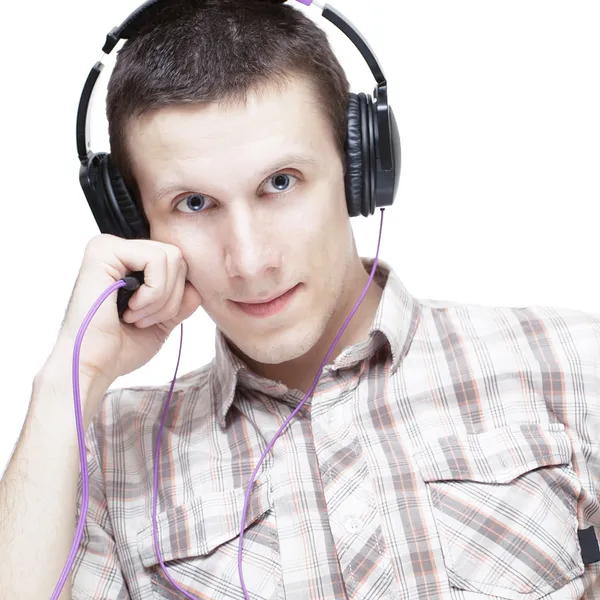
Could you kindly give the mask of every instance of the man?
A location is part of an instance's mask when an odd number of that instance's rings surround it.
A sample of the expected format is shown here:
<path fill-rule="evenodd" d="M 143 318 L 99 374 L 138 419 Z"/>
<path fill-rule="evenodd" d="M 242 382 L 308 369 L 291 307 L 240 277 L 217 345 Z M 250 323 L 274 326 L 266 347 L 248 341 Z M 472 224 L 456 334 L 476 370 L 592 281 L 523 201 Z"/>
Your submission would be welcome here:
<path fill-rule="evenodd" d="M 322 32 L 292 7 L 219 1 L 168 6 L 122 50 L 109 84 L 108 109 L 112 155 L 150 224 L 153 239 L 134 241 L 101 236 L 88 249 L 57 347 L 35 381 L 32 413 L 39 424 L 71 409 L 58 392 L 74 333 L 99 293 L 130 269 L 145 269 L 145 283 L 132 299 L 121 326 L 107 301 L 92 323 L 83 360 L 90 496 L 85 533 L 73 572 L 72 598 L 181 598 L 173 582 L 193 598 L 242 598 L 237 557 L 244 494 L 256 464 L 276 432 L 304 397 L 336 335 L 366 285 L 372 261 L 357 255 L 344 196 L 344 141 L 348 83 Z M 500 308 L 452 304 L 414 299 L 387 264 L 379 262 L 376 277 L 302 411 L 288 425 L 259 469 L 244 529 L 243 569 L 251 599 L 427 598 L 600 599 L 600 566 L 595 545 L 600 528 L 600 319 L 594 315 L 542 307 Z M 217 325 L 216 357 L 210 364 L 177 379 L 160 445 L 156 553 L 152 521 L 154 450 L 169 385 L 106 391 L 115 378 L 146 363 L 169 333 L 201 304 Z M 17 460 L 41 472 L 40 445 L 25 439 Z M 76 452 L 55 442 L 43 445 L 71 462 L 62 490 L 74 482 Z M 67 558 L 65 552 L 42 572 L 49 583 Z M 15 517 L 2 528 L 22 534 L 27 524 Z M 51 534 L 40 517 L 36 534 L 51 547 Z M 14 574 L 6 569 L 10 589 L 21 590 Z M 43 440 L 50 436 L 40 425 L 29 426 Z M 20 497 L 32 500 L 34 492 L 25 485 Z M 12 557 L 23 547 L 25 543 L 14 541 Z M 259 303 L 286 293 L 272 304 Z"/>

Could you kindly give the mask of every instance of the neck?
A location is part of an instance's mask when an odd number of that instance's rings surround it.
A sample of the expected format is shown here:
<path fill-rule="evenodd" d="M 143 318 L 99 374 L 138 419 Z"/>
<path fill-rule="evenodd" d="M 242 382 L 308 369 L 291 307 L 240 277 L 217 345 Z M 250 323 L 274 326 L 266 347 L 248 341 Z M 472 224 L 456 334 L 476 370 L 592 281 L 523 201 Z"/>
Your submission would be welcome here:
<path fill-rule="evenodd" d="M 266 378 L 284 383 L 288 388 L 307 393 L 326 355 L 343 324 L 360 297 L 368 281 L 369 275 L 360 262 L 358 274 L 353 280 L 351 289 L 330 320 L 322 336 L 309 352 L 293 360 L 277 364 L 263 364 L 244 357 L 248 365 L 255 373 Z M 328 364 L 332 364 L 345 348 L 367 339 L 369 331 L 378 308 L 383 290 L 373 279 L 364 298 L 329 357 Z"/>

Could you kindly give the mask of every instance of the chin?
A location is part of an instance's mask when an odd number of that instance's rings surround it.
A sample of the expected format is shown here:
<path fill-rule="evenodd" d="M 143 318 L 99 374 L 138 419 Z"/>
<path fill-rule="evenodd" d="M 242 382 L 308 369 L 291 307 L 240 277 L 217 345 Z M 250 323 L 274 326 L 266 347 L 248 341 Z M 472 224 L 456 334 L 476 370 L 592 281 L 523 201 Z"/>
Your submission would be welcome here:
<path fill-rule="evenodd" d="M 308 323 L 304 319 L 302 322 L 271 335 L 255 337 L 245 336 L 238 339 L 234 336 L 228 336 L 244 355 L 257 362 L 264 364 L 282 364 L 297 359 L 309 352 L 319 340 L 325 328 L 325 323 Z"/>

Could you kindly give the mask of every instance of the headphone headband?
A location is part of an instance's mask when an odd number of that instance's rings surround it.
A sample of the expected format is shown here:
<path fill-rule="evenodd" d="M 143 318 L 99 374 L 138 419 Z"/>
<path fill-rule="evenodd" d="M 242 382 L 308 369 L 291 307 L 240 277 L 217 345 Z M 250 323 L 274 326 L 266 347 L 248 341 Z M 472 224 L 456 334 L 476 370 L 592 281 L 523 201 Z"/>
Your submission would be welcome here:
<path fill-rule="evenodd" d="M 377 120 L 380 126 L 379 131 L 382 151 L 381 164 L 383 170 L 391 170 L 393 166 L 392 154 L 384 150 L 390 147 L 389 130 L 386 125 L 388 104 L 387 99 L 387 82 L 380 64 L 368 42 L 353 24 L 336 9 L 328 4 L 322 5 L 314 0 L 295 0 L 306 6 L 314 5 L 322 11 L 322 16 L 328 20 L 348 37 L 362 55 L 375 79 L 377 85 L 374 96 L 378 101 L 378 109 Z M 78 107 L 76 127 L 76 139 L 78 156 L 81 164 L 87 164 L 93 155 L 90 147 L 89 116 L 89 106 L 95 85 L 104 66 L 102 62 L 105 55 L 110 54 L 118 42 L 123 39 L 128 39 L 135 31 L 137 25 L 153 7 L 166 0 L 148 0 L 131 13 L 118 27 L 114 27 L 107 35 L 103 49 L 103 58 L 93 66 L 86 80 Z M 266 0 L 272 3 L 283 3 L 287 0 Z"/>

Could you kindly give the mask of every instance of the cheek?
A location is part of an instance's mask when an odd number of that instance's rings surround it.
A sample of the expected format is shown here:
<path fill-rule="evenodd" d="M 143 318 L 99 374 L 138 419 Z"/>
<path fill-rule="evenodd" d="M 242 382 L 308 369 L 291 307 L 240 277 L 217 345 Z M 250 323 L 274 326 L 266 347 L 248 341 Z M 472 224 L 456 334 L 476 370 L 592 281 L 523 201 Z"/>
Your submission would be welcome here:
<path fill-rule="evenodd" d="M 203 298 L 207 299 L 215 295 L 215 290 L 224 288 L 219 282 L 219 274 L 223 271 L 217 250 L 217 245 L 196 224 L 194 227 L 192 219 L 189 223 L 161 220 L 156 219 L 152 224 L 152 240 L 173 245 L 179 248 L 188 267 L 187 278 L 197 289 L 202 291 Z"/>
<path fill-rule="evenodd" d="M 330 263 L 332 258 L 346 253 L 347 245 L 351 233 L 344 189 L 337 185 L 328 187 L 327 192 L 321 196 L 310 218 L 310 238 L 307 242 L 311 250 L 318 251 L 325 265 Z"/>
<path fill-rule="evenodd" d="M 277 229 L 285 232 L 292 231 L 304 239 L 312 241 L 318 239 L 322 245 L 323 236 L 339 238 L 338 233 L 347 227 L 348 216 L 343 181 L 332 178 L 312 187 L 291 210 L 285 212 L 281 216 L 285 222 L 285 227 Z"/>

